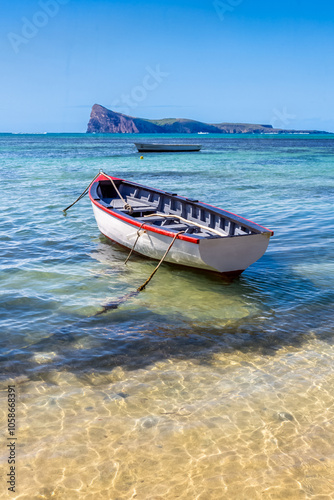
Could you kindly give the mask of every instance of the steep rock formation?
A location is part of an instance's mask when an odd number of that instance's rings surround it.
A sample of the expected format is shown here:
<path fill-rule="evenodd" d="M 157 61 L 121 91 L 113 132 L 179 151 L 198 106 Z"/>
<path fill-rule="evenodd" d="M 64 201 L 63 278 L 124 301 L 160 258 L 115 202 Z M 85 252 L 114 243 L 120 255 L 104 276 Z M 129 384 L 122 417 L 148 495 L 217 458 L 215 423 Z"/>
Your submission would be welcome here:
<path fill-rule="evenodd" d="M 286 133 L 300 133 L 301 131 L 293 130 L 275 129 L 270 125 L 264 125 L 240 123 L 229 123 L 209 124 L 193 120 L 185 119 L 173 119 L 150 120 L 133 117 L 112 111 L 98 104 L 93 105 L 87 129 L 87 133 L 146 133 L 150 134 L 155 133 L 194 133 L 203 132 L 225 134 L 242 134 L 263 133 L 261 134 L 275 133 L 279 134 Z M 305 133 L 326 133 L 328 132 L 312 131 L 303 131 Z"/>

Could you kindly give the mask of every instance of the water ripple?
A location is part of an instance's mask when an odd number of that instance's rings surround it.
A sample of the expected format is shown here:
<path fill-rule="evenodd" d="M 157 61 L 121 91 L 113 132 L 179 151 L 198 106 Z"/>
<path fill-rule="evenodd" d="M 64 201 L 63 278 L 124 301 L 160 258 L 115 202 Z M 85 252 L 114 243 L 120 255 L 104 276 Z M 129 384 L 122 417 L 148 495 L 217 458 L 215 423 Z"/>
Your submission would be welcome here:
<path fill-rule="evenodd" d="M 145 155 L 143 162 L 135 152 L 133 136 L 46 135 L 40 136 L 0 136 L 1 179 L 5 195 L 1 199 L 0 375 L 3 383 L 15 383 L 19 397 L 20 498 L 127 499 L 242 499 L 331 498 L 333 490 L 333 323 L 334 284 L 333 279 L 333 137 L 240 137 L 204 136 L 202 154 Z M 153 270 L 155 263 L 135 255 L 125 268 L 126 252 L 99 235 L 87 197 L 64 217 L 61 210 L 79 195 L 101 167 L 112 174 L 218 205 L 276 230 L 265 255 L 232 283 L 208 274 L 165 264 L 144 292 L 103 315 L 95 316 L 102 306 L 136 289 Z M 6 428 L 5 404 L 1 406 L 2 429 Z"/>

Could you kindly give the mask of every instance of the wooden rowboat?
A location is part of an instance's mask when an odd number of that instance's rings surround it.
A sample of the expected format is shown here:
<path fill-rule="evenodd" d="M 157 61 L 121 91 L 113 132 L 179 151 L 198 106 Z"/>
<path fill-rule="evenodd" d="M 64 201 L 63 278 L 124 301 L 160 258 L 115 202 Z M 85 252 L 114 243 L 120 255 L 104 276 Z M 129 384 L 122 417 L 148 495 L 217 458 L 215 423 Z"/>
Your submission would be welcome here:
<path fill-rule="evenodd" d="M 164 144 L 142 143 L 135 143 L 136 149 L 137 147 L 138 152 L 189 152 L 200 151 L 202 145 L 188 144 Z"/>
<path fill-rule="evenodd" d="M 225 210 L 169 192 L 151 188 L 101 173 L 89 188 L 89 194 L 98 227 L 105 236 L 121 245 L 130 249 L 136 244 L 135 251 L 142 255 L 159 261 L 176 235 L 175 241 L 165 260 L 168 262 L 234 276 L 241 274 L 245 269 L 260 258 L 266 250 L 273 232 L 253 222 Z"/>

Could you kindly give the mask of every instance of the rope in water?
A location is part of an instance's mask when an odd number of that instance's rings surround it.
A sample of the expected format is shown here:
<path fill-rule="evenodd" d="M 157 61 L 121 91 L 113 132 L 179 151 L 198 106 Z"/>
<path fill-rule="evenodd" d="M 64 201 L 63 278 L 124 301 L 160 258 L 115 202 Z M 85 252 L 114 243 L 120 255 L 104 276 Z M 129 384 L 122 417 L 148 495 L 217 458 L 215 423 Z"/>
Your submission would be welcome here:
<path fill-rule="evenodd" d="M 137 292 L 139 292 L 143 290 L 153 277 L 165 259 L 168 253 L 172 247 L 175 241 L 180 234 L 184 233 L 184 231 L 179 231 L 181 232 L 176 233 L 172 241 L 167 249 L 165 253 L 156 267 L 149 277 L 137 290 Z"/>
<path fill-rule="evenodd" d="M 181 232 L 176 233 L 172 241 L 163 256 L 154 270 L 149 277 L 141 286 L 136 289 L 138 290 L 125 294 L 124 296 L 117 299 L 103 306 L 102 310 L 101 310 L 93 316 L 98 316 L 105 313 L 111 309 L 117 309 L 118 307 L 129 299 L 135 296 L 144 289 L 151 280 L 165 259 L 168 253 L 172 247 L 175 241 L 180 234 L 184 233 L 184 231 L 179 231 Z"/>

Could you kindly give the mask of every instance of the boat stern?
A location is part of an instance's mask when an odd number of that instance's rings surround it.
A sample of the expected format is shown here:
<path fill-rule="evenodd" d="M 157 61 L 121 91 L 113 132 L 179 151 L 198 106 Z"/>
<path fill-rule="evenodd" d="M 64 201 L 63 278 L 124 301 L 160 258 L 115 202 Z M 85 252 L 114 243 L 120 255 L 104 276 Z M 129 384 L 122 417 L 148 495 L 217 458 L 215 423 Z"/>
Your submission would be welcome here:
<path fill-rule="evenodd" d="M 263 233 L 248 235 L 244 235 L 222 238 L 204 239 L 200 241 L 199 246 L 200 256 L 204 263 L 214 270 L 221 273 L 235 273 L 240 274 L 252 264 L 262 257 L 268 246 L 272 233 L 268 231 Z"/>

